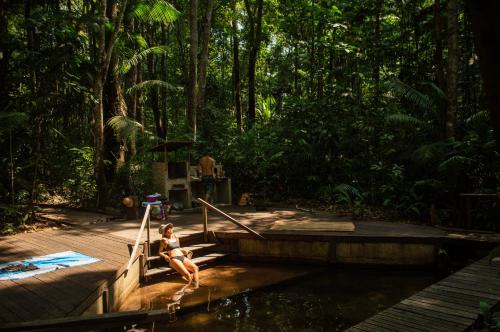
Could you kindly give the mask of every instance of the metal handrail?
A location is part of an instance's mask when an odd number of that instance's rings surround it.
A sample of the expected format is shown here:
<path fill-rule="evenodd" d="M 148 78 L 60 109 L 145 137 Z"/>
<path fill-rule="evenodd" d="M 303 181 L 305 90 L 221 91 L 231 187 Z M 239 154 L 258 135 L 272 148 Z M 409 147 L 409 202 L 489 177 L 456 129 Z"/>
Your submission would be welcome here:
<path fill-rule="evenodd" d="M 148 204 L 147 205 L 140 229 L 137 237 L 127 266 L 125 270 L 126 273 L 130 268 L 135 257 L 136 256 L 140 241 L 142 236 L 142 231 L 143 233 L 146 224 L 149 219 L 149 217 L 151 206 L 152 205 Z"/>
<path fill-rule="evenodd" d="M 241 228 L 242 228 L 248 232 L 260 238 L 261 239 L 265 240 L 265 239 L 262 235 L 248 227 L 244 225 L 235 219 L 214 206 L 204 200 L 200 198 L 197 198 L 197 201 L 203 205 L 205 209 L 209 208 L 214 211 L 218 213 L 227 219 Z M 205 238 L 207 233 L 206 226 L 207 214 L 204 212 L 204 226 Z"/>

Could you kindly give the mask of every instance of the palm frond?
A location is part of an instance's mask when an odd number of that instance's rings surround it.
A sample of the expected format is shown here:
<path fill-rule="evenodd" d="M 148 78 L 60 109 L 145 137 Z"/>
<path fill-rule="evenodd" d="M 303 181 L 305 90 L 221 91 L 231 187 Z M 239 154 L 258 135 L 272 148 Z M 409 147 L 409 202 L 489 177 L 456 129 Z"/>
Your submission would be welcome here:
<path fill-rule="evenodd" d="M 412 159 L 418 164 L 422 165 L 426 165 L 434 161 L 440 160 L 441 156 L 442 156 L 445 149 L 445 144 L 442 142 L 434 142 L 436 143 L 426 144 L 421 146 L 412 153 Z"/>
<path fill-rule="evenodd" d="M 451 157 L 439 164 L 438 169 L 441 172 L 445 172 L 453 170 L 461 169 L 465 170 L 468 166 L 470 164 L 474 162 L 474 160 L 470 158 L 462 156 L 456 155 Z"/>
<path fill-rule="evenodd" d="M 126 91 L 127 94 L 131 94 L 139 90 L 146 90 L 155 87 L 159 87 L 174 91 L 177 91 L 182 89 L 182 87 L 176 86 L 173 85 L 167 82 L 160 80 L 147 80 L 149 81 L 144 81 L 133 86 Z"/>
<path fill-rule="evenodd" d="M 164 0 L 149 0 L 147 1 L 138 2 L 135 6 L 132 11 L 132 15 L 141 23 L 153 23 L 151 22 L 166 24 L 174 22 L 180 14 L 170 3 Z"/>
<path fill-rule="evenodd" d="M 133 55 L 131 58 L 123 60 L 121 65 L 120 72 L 123 74 L 127 73 L 130 69 L 131 67 L 136 65 L 140 62 L 146 59 L 150 54 L 156 55 L 165 54 L 167 51 L 166 47 L 160 46 L 156 46 L 154 47 L 148 48 Z"/>
<path fill-rule="evenodd" d="M 476 113 L 467 118 L 465 121 L 467 124 L 486 123 L 489 121 L 490 121 L 489 113 L 487 111 L 483 110 Z"/>
<path fill-rule="evenodd" d="M 111 118 L 107 121 L 107 125 L 111 127 L 115 133 L 116 136 L 122 139 L 126 140 L 130 140 L 135 137 L 136 133 L 138 129 L 142 128 L 142 125 L 136 121 L 123 115 L 119 115 Z"/>
<path fill-rule="evenodd" d="M 0 122 L 3 124 L 2 127 L 6 127 L 8 128 L 22 125 L 28 120 L 28 116 L 24 113 L 18 112 L 1 112 L 0 115 Z"/>
<path fill-rule="evenodd" d="M 386 87 L 402 97 L 410 101 L 419 107 L 423 109 L 430 109 L 434 106 L 432 102 L 428 96 L 420 92 L 397 78 L 393 78 L 385 83 Z"/>
<path fill-rule="evenodd" d="M 392 114 L 385 117 L 386 124 L 387 123 L 394 124 L 400 126 L 404 126 L 410 128 L 425 126 L 426 124 L 425 122 L 412 116 L 404 114 L 398 113 L 394 114 Z"/>
<path fill-rule="evenodd" d="M 423 82 L 422 85 L 427 85 L 431 87 L 431 88 L 439 98 L 444 100 L 446 99 L 446 95 L 445 92 L 434 83 L 432 82 Z"/>
<path fill-rule="evenodd" d="M 336 200 L 339 203 L 351 203 L 357 199 L 361 199 L 362 197 L 361 193 L 360 192 L 357 188 L 353 186 L 348 184 L 343 183 L 334 187 L 333 190 L 337 197 Z"/>

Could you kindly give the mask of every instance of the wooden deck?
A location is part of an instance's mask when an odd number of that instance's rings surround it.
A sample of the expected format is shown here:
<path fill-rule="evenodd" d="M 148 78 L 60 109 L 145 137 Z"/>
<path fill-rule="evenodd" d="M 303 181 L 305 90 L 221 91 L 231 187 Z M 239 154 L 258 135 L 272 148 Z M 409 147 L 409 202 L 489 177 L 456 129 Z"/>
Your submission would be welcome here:
<path fill-rule="evenodd" d="M 5 263 L 34 256 L 38 256 L 71 250 L 100 259 L 102 261 L 82 266 L 63 269 L 19 280 L 0 281 L 0 325 L 7 323 L 45 319 L 81 314 L 87 307 L 95 301 L 96 291 L 109 281 L 114 281 L 116 275 L 121 273 L 129 259 L 128 244 L 132 242 L 123 238 L 100 232 L 93 232 L 87 229 L 72 228 L 67 230 L 48 230 L 32 233 L 19 234 L 0 238 L 0 262 Z"/>
<path fill-rule="evenodd" d="M 87 218 L 73 217 L 69 214 L 63 216 L 62 222 L 72 222 L 72 226 L 66 229 L 49 229 L 37 232 L 0 237 L 0 264 L 36 256 L 71 250 L 100 259 L 100 262 L 55 271 L 20 280 L 0 281 L 0 328 L 3 324 L 79 315 L 96 300 L 97 290 L 116 279 L 123 271 L 129 259 L 128 245 L 133 243 L 139 227 L 138 221 L 118 221 L 94 222 L 94 215 Z M 489 266 L 483 260 L 466 268 L 393 307 L 352 328 L 352 331 L 460 331 L 471 324 L 477 316 L 479 301 L 484 300 L 492 304 L 500 301 L 499 266 Z M 428 227 L 416 225 L 357 221 L 355 232 L 332 232 L 328 234 L 311 233 L 317 236 L 332 239 L 338 237 L 350 242 L 363 241 L 367 238 L 374 239 L 424 243 L 428 241 L 440 241 L 447 236 L 443 231 Z M 248 226 L 272 236 L 314 236 L 305 232 L 281 232 L 268 230 L 276 220 L 296 220 L 313 219 L 322 220 L 321 215 L 302 214 L 295 211 L 278 211 L 259 213 L 234 208 L 233 214 Z M 179 236 L 197 233 L 202 230 L 201 216 L 197 213 L 170 216 Z M 227 233 L 240 232 L 229 223 L 209 215 L 209 230 Z M 153 236 L 155 240 L 159 234 L 155 231 L 161 221 L 152 221 Z"/>
<path fill-rule="evenodd" d="M 437 283 L 430 286 L 418 293 L 386 310 L 346 330 L 353 332 L 391 331 L 442 332 L 465 331 L 472 327 L 478 317 L 480 300 L 494 305 L 500 302 L 500 264 L 489 265 L 486 259 L 482 259 L 466 267 Z"/>

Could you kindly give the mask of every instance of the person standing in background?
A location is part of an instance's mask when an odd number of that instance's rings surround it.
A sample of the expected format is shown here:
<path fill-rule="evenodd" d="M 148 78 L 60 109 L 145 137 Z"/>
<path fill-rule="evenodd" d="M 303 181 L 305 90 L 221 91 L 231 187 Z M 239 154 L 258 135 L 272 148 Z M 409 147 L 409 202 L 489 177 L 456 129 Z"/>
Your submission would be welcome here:
<path fill-rule="evenodd" d="M 205 153 L 204 156 L 199 159 L 198 165 L 198 169 L 201 173 L 202 177 L 202 182 L 204 190 L 204 199 L 209 202 L 211 202 L 213 194 L 215 183 L 215 161 L 212 157 L 210 153 Z"/>

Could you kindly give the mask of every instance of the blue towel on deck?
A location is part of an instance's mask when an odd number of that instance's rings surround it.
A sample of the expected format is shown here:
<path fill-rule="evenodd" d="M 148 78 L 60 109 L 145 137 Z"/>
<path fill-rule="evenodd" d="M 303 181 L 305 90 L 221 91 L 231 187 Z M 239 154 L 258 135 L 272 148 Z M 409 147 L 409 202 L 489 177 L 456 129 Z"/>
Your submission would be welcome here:
<path fill-rule="evenodd" d="M 72 251 L 66 251 L 64 252 L 56 253 L 44 256 L 34 257 L 30 259 L 1 264 L 0 265 L 0 280 L 10 280 L 21 279 L 64 268 L 78 266 L 92 263 L 100 261 L 99 259 L 88 256 Z"/>

